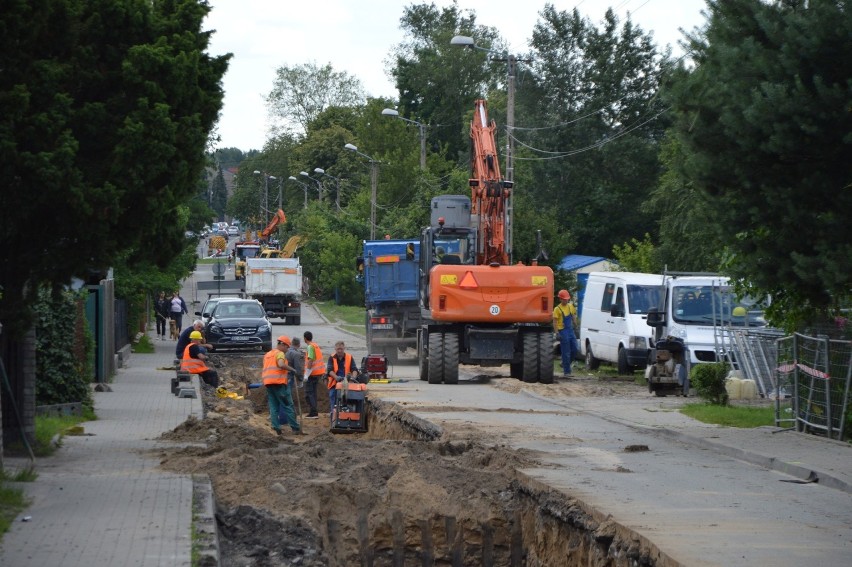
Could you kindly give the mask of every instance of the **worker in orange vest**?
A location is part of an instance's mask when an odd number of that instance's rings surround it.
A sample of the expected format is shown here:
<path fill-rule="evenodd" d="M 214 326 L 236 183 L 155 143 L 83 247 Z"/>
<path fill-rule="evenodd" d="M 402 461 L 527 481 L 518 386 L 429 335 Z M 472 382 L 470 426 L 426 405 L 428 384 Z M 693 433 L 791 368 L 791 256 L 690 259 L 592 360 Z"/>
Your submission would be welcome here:
<path fill-rule="evenodd" d="M 330 416 L 333 420 L 335 408 L 337 391 L 336 390 L 337 383 L 347 377 L 353 380 L 357 380 L 358 376 L 358 369 L 351 354 L 345 352 L 345 345 L 343 341 L 338 341 L 335 345 L 335 354 L 330 356 L 326 367 L 327 383 L 327 387 L 329 392 Z"/>
<path fill-rule="evenodd" d="M 264 354 L 262 376 L 262 381 L 266 389 L 271 424 L 277 435 L 281 435 L 281 416 L 283 415 L 294 433 L 298 434 L 302 432 L 296 419 L 292 397 L 288 383 L 288 372 L 296 372 L 296 369 L 288 365 L 285 354 L 290 347 L 291 341 L 288 336 L 279 336 L 276 347 Z"/>
<path fill-rule="evenodd" d="M 207 384 L 213 387 L 218 387 L 219 380 L 217 372 L 207 367 L 206 362 L 208 356 L 205 350 L 200 344 L 203 339 L 202 334 L 198 331 L 192 331 L 189 336 L 191 342 L 184 349 L 180 367 L 181 370 L 194 374 L 198 374 L 200 378 Z"/>
<path fill-rule="evenodd" d="M 305 395 L 309 406 L 309 413 L 305 418 L 312 419 L 318 419 L 317 398 L 317 390 L 319 378 L 324 375 L 326 371 L 325 362 L 319 345 L 313 341 L 313 334 L 309 331 L 305 331 L 303 335 L 306 344 L 305 361 L 306 389 Z"/>

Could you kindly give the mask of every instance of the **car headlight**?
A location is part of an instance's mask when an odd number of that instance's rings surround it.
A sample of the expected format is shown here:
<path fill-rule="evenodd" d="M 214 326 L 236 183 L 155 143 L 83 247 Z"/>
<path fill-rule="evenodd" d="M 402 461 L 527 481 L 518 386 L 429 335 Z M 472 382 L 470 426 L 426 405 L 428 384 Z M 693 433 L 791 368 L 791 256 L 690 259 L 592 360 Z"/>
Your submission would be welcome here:
<path fill-rule="evenodd" d="M 685 341 L 687 337 L 687 333 L 686 329 L 677 327 L 670 330 L 669 335 L 673 337 L 678 338 Z"/>
<path fill-rule="evenodd" d="M 223 334 L 223 330 L 220 326 L 216 324 L 213 324 L 209 326 L 209 332 L 219 334 Z"/>
<path fill-rule="evenodd" d="M 646 338 L 641 336 L 629 336 L 629 348 L 634 349 L 643 349 L 647 348 Z"/>

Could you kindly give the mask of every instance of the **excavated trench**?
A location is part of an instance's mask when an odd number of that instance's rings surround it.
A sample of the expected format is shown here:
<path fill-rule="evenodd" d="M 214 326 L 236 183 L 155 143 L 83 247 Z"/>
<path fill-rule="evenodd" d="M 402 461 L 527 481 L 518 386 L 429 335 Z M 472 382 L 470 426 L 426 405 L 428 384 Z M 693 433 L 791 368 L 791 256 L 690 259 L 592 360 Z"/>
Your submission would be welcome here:
<path fill-rule="evenodd" d="M 221 566 L 474 566 L 613 566 L 678 565 L 650 542 L 566 494 L 554 490 L 522 472 L 541 465 L 536 454 L 497 444 L 471 429 L 445 430 L 412 414 L 399 405 L 372 399 L 368 401 L 367 433 L 331 434 L 327 417 L 302 422 L 305 435 L 275 436 L 269 426 L 265 390 L 246 390 L 245 385 L 257 381 L 258 370 L 234 359 L 219 370 L 223 387 L 244 394 L 246 399 L 218 398 L 209 387 L 202 392 L 205 420 L 189 420 L 162 438 L 185 443 L 178 448 L 161 450 L 161 465 L 177 472 L 208 475 L 213 486 Z M 320 416 L 328 415 L 328 398 L 319 396 Z M 296 403 L 305 408 L 304 390 L 297 390 Z"/>
<path fill-rule="evenodd" d="M 184 433 L 193 430 L 207 442 L 206 448 L 186 447 L 177 453 L 182 456 L 164 459 L 164 465 L 179 468 L 193 462 L 194 472 L 206 472 L 212 480 L 217 505 L 216 514 L 221 560 L 223 566 L 406 566 L 410 565 L 437 566 L 499 565 L 516 566 L 627 566 L 672 564 L 648 542 L 570 498 L 536 482 L 518 470 L 537 464 L 534 456 L 475 437 L 456 437 L 392 404 L 370 400 L 368 432 L 337 436 L 327 431 L 327 423 L 306 424 L 307 436 L 277 438 L 257 429 L 266 418 L 255 393 L 246 400 L 218 400 L 208 390 L 204 396 L 208 419 L 182 426 Z M 239 404 L 252 407 L 246 416 L 222 406 Z"/>

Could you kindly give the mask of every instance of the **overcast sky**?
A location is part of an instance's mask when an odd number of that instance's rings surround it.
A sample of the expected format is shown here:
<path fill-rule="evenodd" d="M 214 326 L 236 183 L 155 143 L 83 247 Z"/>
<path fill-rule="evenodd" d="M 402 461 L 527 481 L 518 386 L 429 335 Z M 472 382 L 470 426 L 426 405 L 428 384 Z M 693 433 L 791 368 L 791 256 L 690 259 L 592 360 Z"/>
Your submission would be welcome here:
<path fill-rule="evenodd" d="M 205 29 L 215 30 L 209 52 L 214 55 L 231 52 L 233 56 L 224 79 L 225 99 L 218 130 L 221 140 L 219 147 L 236 147 L 242 150 L 262 149 L 267 135 L 267 114 L 263 98 L 272 88 L 276 68 L 313 62 L 320 66 L 329 62 L 336 71 L 344 71 L 360 80 L 370 96 L 397 97 L 387 71 L 390 52 L 402 39 L 399 21 L 405 6 L 423 3 L 409 0 L 312 0 L 296 2 L 277 0 L 210 0 L 212 10 L 205 23 Z M 611 6 L 622 22 L 630 12 L 632 20 L 646 31 L 653 31 L 658 45 L 671 45 L 675 54 L 682 51 L 675 45 L 682 38 L 681 29 L 690 30 L 703 24 L 704 0 L 550 0 L 558 11 L 576 8 L 598 26 L 607 8 Z M 545 2 L 538 0 L 458 0 L 459 9 L 475 11 L 477 23 L 495 28 L 508 41 L 511 53 L 522 53 L 528 49 L 528 40 Z M 452 5 L 452 0 L 433 0 L 437 7 Z"/>

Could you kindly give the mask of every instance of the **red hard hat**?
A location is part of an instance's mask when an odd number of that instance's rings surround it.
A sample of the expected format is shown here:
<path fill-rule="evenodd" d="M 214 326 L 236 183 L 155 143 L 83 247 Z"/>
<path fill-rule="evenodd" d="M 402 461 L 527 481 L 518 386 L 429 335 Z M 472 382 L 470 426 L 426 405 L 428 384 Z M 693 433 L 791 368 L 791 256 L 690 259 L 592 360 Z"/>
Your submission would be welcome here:
<path fill-rule="evenodd" d="M 570 300 L 571 297 L 569 292 L 567 290 L 563 289 L 558 292 L 558 297 L 559 299 Z"/>

